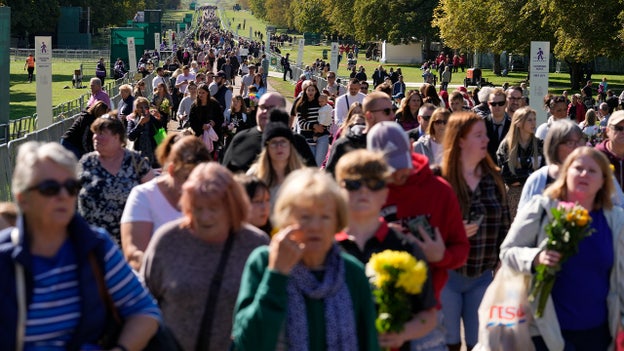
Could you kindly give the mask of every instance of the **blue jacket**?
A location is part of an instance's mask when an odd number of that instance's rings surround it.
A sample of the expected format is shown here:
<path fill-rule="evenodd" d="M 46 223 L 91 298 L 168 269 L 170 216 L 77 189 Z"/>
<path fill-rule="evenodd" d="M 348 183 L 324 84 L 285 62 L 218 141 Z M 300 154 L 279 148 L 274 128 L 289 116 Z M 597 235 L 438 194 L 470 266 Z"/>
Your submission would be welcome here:
<path fill-rule="evenodd" d="M 107 233 L 103 230 L 90 227 L 80 215 L 76 214 L 68 226 L 70 237 L 76 249 L 79 271 L 79 282 L 82 305 L 81 310 L 81 318 L 73 337 L 66 350 L 79 350 L 80 346 L 86 343 L 97 341 L 104 329 L 106 318 L 106 308 L 101 298 L 95 278 L 88 260 L 88 254 L 93 251 L 100 264 L 100 268 L 104 266 L 105 242 Z M 19 246 L 14 246 L 11 241 L 11 228 L 0 231 L 0 344 L 2 349 L 11 350 L 16 349 L 16 329 L 18 313 L 14 262 L 18 262 L 24 266 L 27 301 L 28 305 L 32 300 L 33 277 L 32 272 L 32 257 L 29 251 L 28 237 L 24 233 L 24 226 L 19 224 Z"/>

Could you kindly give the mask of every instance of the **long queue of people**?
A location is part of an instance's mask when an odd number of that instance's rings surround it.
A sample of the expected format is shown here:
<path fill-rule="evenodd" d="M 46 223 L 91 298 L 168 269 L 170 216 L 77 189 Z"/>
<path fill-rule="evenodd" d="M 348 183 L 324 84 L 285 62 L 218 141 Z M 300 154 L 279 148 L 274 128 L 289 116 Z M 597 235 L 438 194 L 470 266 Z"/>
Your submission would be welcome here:
<path fill-rule="evenodd" d="M 543 246 L 553 207 L 565 202 L 578 203 L 590 212 L 593 234 L 582 241 L 577 254 L 562 264 L 542 318 L 529 319 L 531 335 L 526 343 L 537 350 L 609 350 L 615 345 L 624 312 L 623 239 L 624 214 L 617 156 L 624 143 L 624 111 L 614 111 L 604 123 L 606 136 L 595 148 L 587 145 L 588 128 L 604 121 L 587 121 L 582 127 L 568 118 L 566 97 L 549 96 L 545 101 L 550 121 L 536 129 L 535 111 L 526 106 L 522 87 L 483 89 L 477 99 L 460 89 L 446 97 L 429 84 L 400 96 L 387 81 L 368 93 L 368 83 L 352 77 L 345 89 L 336 83 L 336 72 L 327 71 L 328 86 L 321 92 L 311 76 L 301 80 L 292 109 L 287 112 L 285 96 L 266 90 L 263 59 L 239 80 L 240 90 L 234 95 L 236 80 L 222 68 L 241 52 L 229 33 L 217 29 L 214 8 L 204 7 L 197 41 L 187 43 L 190 54 L 214 53 L 225 58 L 222 66 L 195 71 L 185 65 L 173 80 L 159 67 L 152 102 L 124 87 L 122 97 L 125 105 L 111 112 L 95 88 L 92 104 L 58 144 L 29 142 L 20 147 L 11 185 L 16 207 L 0 205 L 1 217 L 10 227 L 0 232 L 0 309 L 0 346 L 18 350 L 154 350 L 167 334 L 169 350 L 376 350 L 387 348 L 406 350 L 461 350 L 462 340 L 469 351 L 479 343 L 479 306 L 501 263 L 522 274 L 533 275 L 538 265 L 557 267 L 562 255 Z M 427 264 L 427 278 L 420 293 L 411 297 L 409 318 L 400 332 L 381 333 L 375 328 L 376 308 L 364 266 L 374 254 L 390 249 L 407 252 Z M 159 139 L 160 129 L 176 118 L 181 128 Z M 170 95 L 176 90 L 184 96 L 177 103 Z M 111 331 L 112 316 L 117 316 L 117 330 Z M 214 79 L 215 89 L 203 79 Z"/>

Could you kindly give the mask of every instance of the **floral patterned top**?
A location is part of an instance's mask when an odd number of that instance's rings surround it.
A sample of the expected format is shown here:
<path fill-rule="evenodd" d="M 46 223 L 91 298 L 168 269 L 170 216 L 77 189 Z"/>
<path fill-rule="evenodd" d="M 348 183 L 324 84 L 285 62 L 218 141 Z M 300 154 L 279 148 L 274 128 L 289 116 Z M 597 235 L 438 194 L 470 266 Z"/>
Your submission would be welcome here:
<path fill-rule="evenodd" d="M 151 168 L 147 160 L 135 151 L 125 149 L 121 167 L 117 174 L 110 174 L 101 164 L 97 152 L 92 152 L 85 155 L 80 159 L 78 177 L 82 185 L 78 198 L 78 209 L 80 214 L 92 225 L 106 229 L 111 236 L 119 243 L 120 239 L 120 221 L 126 202 L 132 188 L 140 183 L 142 178 L 150 172 Z"/>

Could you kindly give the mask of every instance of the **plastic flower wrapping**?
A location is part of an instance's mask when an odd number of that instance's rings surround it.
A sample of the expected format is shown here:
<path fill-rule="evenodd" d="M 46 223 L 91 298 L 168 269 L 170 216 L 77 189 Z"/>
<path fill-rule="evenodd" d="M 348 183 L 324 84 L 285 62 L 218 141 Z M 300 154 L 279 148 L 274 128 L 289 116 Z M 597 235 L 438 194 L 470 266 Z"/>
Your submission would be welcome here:
<path fill-rule="evenodd" d="M 551 209 L 553 217 L 551 221 L 547 224 L 545 228 L 547 239 L 546 249 L 556 251 L 561 254 L 561 258 L 558 264 L 554 266 L 547 266 L 543 264 L 539 264 L 536 268 L 536 273 L 533 278 L 533 285 L 529 297 L 529 302 L 538 299 L 537 309 L 534 315 L 538 318 L 542 317 L 545 306 L 555 282 L 557 272 L 561 269 L 561 265 L 568 259 L 577 253 L 579 244 L 584 238 L 590 236 L 593 230 L 590 226 L 592 220 L 588 211 L 577 203 L 564 202 L 560 202 L 558 206 Z"/>
<path fill-rule="evenodd" d="M 412 318 L 411 297 L 420 293 L 427 279 L 427 266 L 425 262 L 417 259 L 408 252 L 387 250 L 372 255 L 366 266 L 366 272 L 374 288 L 373 292 L 378 308 L 378 316 L 376 320 L 376 328 L 380 333 L 401 332 L 406 322 Z"/>

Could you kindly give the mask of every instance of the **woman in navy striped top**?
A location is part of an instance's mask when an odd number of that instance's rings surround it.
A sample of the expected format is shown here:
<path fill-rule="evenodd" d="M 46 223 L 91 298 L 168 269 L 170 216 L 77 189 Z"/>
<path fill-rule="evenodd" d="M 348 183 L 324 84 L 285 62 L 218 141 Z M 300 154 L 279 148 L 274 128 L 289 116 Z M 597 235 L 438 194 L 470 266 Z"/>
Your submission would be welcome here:
<path fill-rule="evenodd" d="M 107 309 L 101 296 L 105 294 L 110 295 L 117 311 L 124 323 L 123 328 L 112 350 L 142 350 L 159 326 L 160 312 L 154 300 L 125 262 L 120 251 L 103 229 L 93 228 L 76 212 L 76 202 L 80 184 L 76 178 L 76 158 L 59 144 L 30 142 L 20 148 L 13 176 L 12 191 L 21 212 L 16 229 L 6 229 L 0 233 L 0 297 L 0 343 L 3 349 L 22 350 L 92 350 L 112 347 L 98 344 L 106 325 Z M 25 281 L 26 317 L 20 324 L 18 317 L 18 297 L 16 265 L 23 267 Z M 98 290 L 98 275 L 103 279 L 107 292 Z"/>

